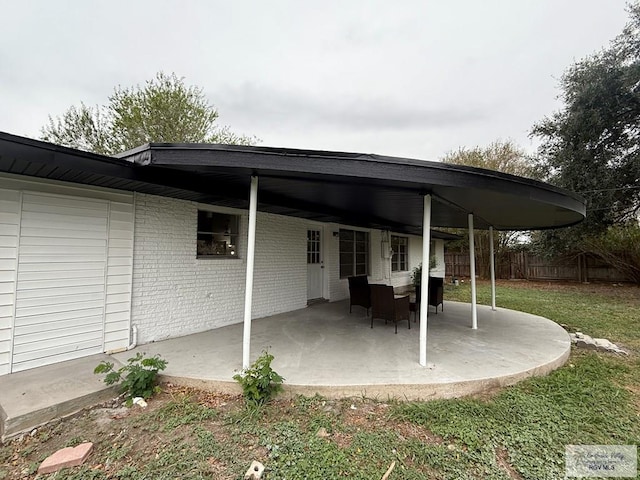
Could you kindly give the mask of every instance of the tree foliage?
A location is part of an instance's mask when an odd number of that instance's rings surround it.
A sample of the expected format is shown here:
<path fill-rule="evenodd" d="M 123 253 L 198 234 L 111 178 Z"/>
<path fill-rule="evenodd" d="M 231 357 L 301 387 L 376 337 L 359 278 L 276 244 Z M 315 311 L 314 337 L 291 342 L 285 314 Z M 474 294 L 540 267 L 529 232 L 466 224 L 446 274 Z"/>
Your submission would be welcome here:
<path fill-rule="evenodd" d="M 503 141 L 497 140 L 485 147 L 476 146 L 472 148 L 462 147 L 455 151 L 447 153 L 441 160 L 445 163 L 463 165 L 488 169 L 531 178 L 537 178 L 539 174 L 534 163 L 526 156 L 525 152 L 512 141 Z"/>
<path fill-rule="evenodd" d="M 628 224 L 626 225 L 613 225 L 600 235 L 593 237 L 586 237 L 581 244 L 582 249 L 600 258 L 623 274 L 630 280 L 640 285 L 640 227 L 636 224 Z"/>
<path fill-rule="evenodd" d="M 583 236 L 606 232 L 610 226 L 636 220 L 640 206 L 640 4 L 629 5 L 630 20 L 620 35 L 605 49 L 570 66 L 561 78 L 563 108 L 534 126 L 532 134 L 542 140 L 538 153 L 540 167 L 544 170 L 548 181 L 581 194 L 587 199 L 587 218 L 585 222 L 568 230 L 553 232 L 542 236 L 546 247 L 556 250 L 571 250 L 576 248 Z"/>
<path fill-rule="evenodd" d="M 103 154 L 115 154 L 149 142 L 170 143 L 203 143 L 248 144 L 257 143 L 257 138 L 232 133 L 228 127 L 217 125 L 218 111 L 209 103 L 201 87 L 185 85 L 184 80 L 174 74 L 168 75 L 161 72 L 143 86 L 127 87 L 116 87 L 105 106 L 90 107 L 81 102 L 79 107 L 72 106 L 60 116 L 55 118 L 49 116 L 49 122 L 41 131 L 43 140 L 59 144 Z"/>
<path fill-rule="evenodd" d="M 462 165 L 488 169 L 531 178 L 536 178 L 539 173 L 534 163 L 526 156 L 525 152 L 512 141 L 503 141 L 497 140 L 485 147 L 476 146 L 472 148 L 462 147 L 455 151 L 447 153 L 442 159 L 443 163 Z M 500 231 L 494 233 L 494 250 L 497 264 L 509 262 L 509 253 L 515 249 L 522 248 L 521 242 L 522 232 Z M 478 275 L 483 278 L 488 278 L 490 273 L 489 236 L 488 231 L 478 231 L 474 232 L 475 254 Z M 450 251 L 469 252 L 468 231 L 461 229 L 454 229 L 450 231 L 458 235 L 462 238 L 452 243 L 448 246 Z"/>

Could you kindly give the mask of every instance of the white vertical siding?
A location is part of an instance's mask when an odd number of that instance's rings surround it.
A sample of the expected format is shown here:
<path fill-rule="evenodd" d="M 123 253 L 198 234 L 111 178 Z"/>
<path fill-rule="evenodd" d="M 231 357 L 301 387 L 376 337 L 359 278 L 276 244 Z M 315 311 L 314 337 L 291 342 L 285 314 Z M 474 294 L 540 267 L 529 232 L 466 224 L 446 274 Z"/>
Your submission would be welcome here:
<path fill-rule="evenodd" d="M 10 372 L 10 363 L 12 340 L 13 317 L 15 305 L 16 275 L 18 252 L 20 213 L 20 192 L 0 189 L 0 376 Z"/>
<path fill-rule="evenodd" d="M 0 375 L 108 350 L 125 348 L 129 342 L 134 219 L 133 194 L 13 175 L 0 175 Z"/>
<path fill-rule="evenodd" d="M 18 263 L 18 281 L 15 316 L 12 372 L 103 352 L 105 274 L 107 256 L 108 201 L 23 192 Z"/>

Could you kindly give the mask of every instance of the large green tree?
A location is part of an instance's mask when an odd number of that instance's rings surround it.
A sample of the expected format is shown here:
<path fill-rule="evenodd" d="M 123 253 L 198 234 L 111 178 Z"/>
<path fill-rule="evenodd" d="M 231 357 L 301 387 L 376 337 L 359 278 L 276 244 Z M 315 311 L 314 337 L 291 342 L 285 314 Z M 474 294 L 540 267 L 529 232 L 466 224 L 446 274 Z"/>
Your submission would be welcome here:
<path fill-rule="evenodd" d="M 561 95 L 564 105 L 559 111 L 539 122 L 533 129 L 532 134 L 540 138 L 539 163 L 546 173 L 546 179 L 555 184 L 583 195 L 587 201 L 587 218 L 584 223 L 570 229 L 546 233 L 540 236 L 545 249 L 559 252 L 577 250 L 585 237 L 605 233 L 610 226 L 636 222 L 640 206 L 640 5 L 636 3 L 628 5 L 630 20 L 622 32 L 607 48 L 570 66 L 560 80 Z"/>
<path fill-rule="evenodd" d="M 48 124 L 42 128 L 42 140 L 103 154 L 112 154 L 124 151 L 149 142 L 192 143 L 254 144 L 258 138 L 232 133 L 227 127 L 217 125 L 218 111 L 208 101 L 201 87 L 185 85 L 184 80 L 173 74 L 169 75 L 159 72 L 154 79 L 147 81 L 145 85 L 125 88 L 119 86 L 115 88 L 106 105 L 93 107 L 81 103 L 79 107 L 73 106 L 60 116 L 54 118 L 50 116 Z"/>

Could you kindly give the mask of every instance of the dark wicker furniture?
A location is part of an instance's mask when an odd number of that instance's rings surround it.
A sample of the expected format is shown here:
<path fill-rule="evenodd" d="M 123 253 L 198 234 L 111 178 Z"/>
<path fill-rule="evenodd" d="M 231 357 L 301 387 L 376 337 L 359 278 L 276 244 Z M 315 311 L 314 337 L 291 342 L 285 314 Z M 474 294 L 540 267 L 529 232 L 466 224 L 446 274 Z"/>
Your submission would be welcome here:
<path fill-rule="evenodd" d="M 370 285 L 372 314 L 371 317 L 371 328 L 373 328 L 373 319 L 376 318 L 384 319 L 386 323 L 391 320 L 395 326 L 395 332 L 397 335 L 397 323 L 403 320 L 407 320 L 409 330 L 410 328 L 410 312 L 409 307 L 410 303 L 408 295 L 400 296 L 394 295 L 393 287 L 385 285 Z"/>

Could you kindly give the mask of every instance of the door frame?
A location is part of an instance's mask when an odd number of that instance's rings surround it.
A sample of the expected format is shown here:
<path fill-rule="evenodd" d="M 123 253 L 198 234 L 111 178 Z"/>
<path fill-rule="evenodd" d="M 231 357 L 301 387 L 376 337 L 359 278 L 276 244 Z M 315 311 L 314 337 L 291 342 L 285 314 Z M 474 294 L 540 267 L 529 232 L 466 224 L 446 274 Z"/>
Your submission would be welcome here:
<path fill-rule="evenodd" d="M 305 232 L 305 244 L 306 246 L 306 237 L 308 234 L 308 230 L 320 230 L 320 257 L 322 277 L 321 280 L 321 296 L 318 298 L 324 299 L 328 299 L 328 278 L 325 260 L 326 260 L 326 229 L 324 224 L 320 223 L 308 223 Z M 305 246 L 305 254 L 307 251 L 307 247 Z M 308 274 L 307 276 L 307 283 L 308 281 Z"/>

